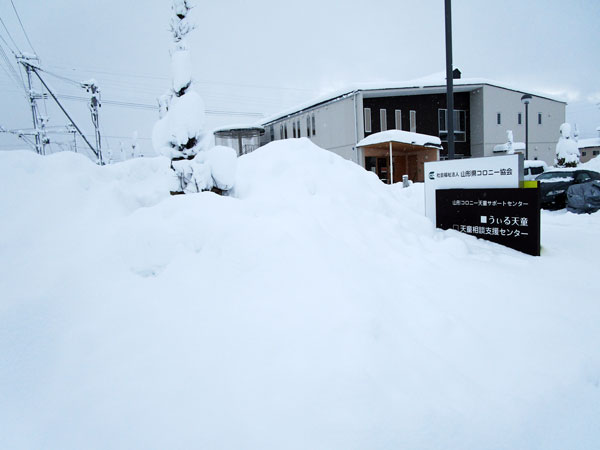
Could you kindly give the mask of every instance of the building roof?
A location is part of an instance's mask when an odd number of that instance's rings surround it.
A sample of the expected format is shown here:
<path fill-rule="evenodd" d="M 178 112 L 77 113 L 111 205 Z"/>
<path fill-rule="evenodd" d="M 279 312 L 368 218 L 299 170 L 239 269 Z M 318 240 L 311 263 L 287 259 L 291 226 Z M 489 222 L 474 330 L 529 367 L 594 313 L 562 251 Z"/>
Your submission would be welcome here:
<path fill-rule="evenodd" d="M 580 138 L 577 144 L 578 148 L 580 149 L 594 147 L 600 147 L 600 137 L 597 138 L 581 139 Z"/>
<path fill-rule="evenodd" d="M 426 146 L 439 148 L 441 145 L 441 141 L 439 137 L 399 130 L 389 130 L 372 134 L 360 141 L 357 145 L 358 147 L 362 147 L 392 142 L 421 146 Z"/>
<path fill-rule="evenodd" d="M 446 89 L 445 72 L 423 78 L 400 82 L 384 82 L 362 83 L 353 84 L 341 89 L 324 94 L 310 101 L 285 110 L 262 120 L 259 124 L 266 125 L 288 116 L 306 112 L 311 109 L 334 100 L 341 99 L 352 95 L 356 92 L 383 91 L 404 90 L 408 92 L 412 90 L 422 90 L 426 89 L 429 93 L 445 93 Z M 467 92 L 475 90 L 484 85 L 488 85 L 521 93 L 528 93 L 534 96 L 566 104 L 566 100 L 541 92 L 525 91 L 509 84 L 481 78 L 462 78 L 458 79 L 454 79 L 455 92 Z"/>

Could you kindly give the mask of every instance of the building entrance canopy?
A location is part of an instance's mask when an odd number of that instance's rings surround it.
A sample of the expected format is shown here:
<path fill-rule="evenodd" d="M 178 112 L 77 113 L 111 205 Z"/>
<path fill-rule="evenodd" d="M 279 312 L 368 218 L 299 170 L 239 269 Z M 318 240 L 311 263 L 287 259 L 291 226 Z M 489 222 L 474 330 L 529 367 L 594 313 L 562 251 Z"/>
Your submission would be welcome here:
<path fill-rule="evenodd" d="M 424 163 L 430 161 L 437 161 L 439 157 L 439 151 L 442 147 L 440 137 L 432 136 L 399 130 L 389 130 L 383 132 L 375 133 L 360 141 L 357 147 L 362 148 L 364 157 L 364 167 L 376 173 L 383 182 L 391 183 L 402 181 L 402 175 L 408 175 L 409 179 L 420 182 L 424 181 Z"/>

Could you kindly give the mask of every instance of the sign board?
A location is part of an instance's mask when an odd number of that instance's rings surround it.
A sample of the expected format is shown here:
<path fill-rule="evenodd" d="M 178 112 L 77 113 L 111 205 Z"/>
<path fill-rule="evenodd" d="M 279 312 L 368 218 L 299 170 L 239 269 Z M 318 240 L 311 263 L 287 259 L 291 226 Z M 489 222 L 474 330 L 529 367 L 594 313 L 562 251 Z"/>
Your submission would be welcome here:
<path fill-rule="evenodd" d="M 518 154 L 500 156 L 428 162 L 424 163 L 425 171 L 425 215 L 436 224 L 436 189 L 456 189 L 460 188 L 467 189 L 490 188 L 519 188 L 523 179 L 523 155 Z"/>
<path fill-rule="evenodd" d="M 436 191 L 436 227 L 444 229 L 452 229 L 500 244 L 534 256 L 540 256 L 540 194 L 538 188 L 518 189 L 511 188 L 507 189 L 447 189 Z"/>

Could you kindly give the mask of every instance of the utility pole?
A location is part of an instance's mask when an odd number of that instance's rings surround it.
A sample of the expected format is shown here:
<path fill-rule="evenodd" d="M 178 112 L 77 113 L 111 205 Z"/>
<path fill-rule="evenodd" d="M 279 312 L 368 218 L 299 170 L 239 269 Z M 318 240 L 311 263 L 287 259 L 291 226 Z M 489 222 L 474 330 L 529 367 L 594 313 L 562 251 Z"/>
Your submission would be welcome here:
<path fill-rule="evenodd" d="M 34 138 L 36 152 L 41 155 L 45 154 L 45 138 L 43 141 L 40 136 L 38 111 L 37 104 L 37 100 L 43 97 L 33 89 L 32 78 L 32 74 L 33 68 L 29 61 L 39 61 L 38 57 L 26 55 L 21 55 L 17 57 L 17 61 L 23 65 L 26 71 L 28 86 L 28 94 L 32 115 L 33 126 L 35 131 Z"/>
<path fill-rule="evenodd" d="M 447 89 L 447 133 L 448 155 L 448 159 L 454 159 L 455 155 L 454 136 L 454 105 L 453 88 L 452 35 L 451 6 L 451 0 L 445 0 L 445 14 L 446 48 L 446 67 Z"/>
<path fill-rule="evenodd" d="M 89 108 L 90 108 L 91 116 L 95 131 L 96 149 L 100 165 L 104 164 L 102 156 L 101 145 L 101 138 L 99 126 L 99 107 L 101 106 L 100 99 L 100 91 L 94 80 L 87 81 L 89 82 L 82 83 L 82 87 L 84 87 L 87 92 L 91 92 L 91 96 Z"/>
<path fill-rule="evenodd" d="M 87 145 L 98 159 L 98 163 L 101 164 L 101 156 L 96 149 L 92 146 L 68 113 L 56 96 L 43 79 L 40 75 L 36 67 L 26 62 L 24 64 L 29 66 L 31 71 L 35 74 L 42 84 L 71 123 L 73 127 L 78 133 Z"/>

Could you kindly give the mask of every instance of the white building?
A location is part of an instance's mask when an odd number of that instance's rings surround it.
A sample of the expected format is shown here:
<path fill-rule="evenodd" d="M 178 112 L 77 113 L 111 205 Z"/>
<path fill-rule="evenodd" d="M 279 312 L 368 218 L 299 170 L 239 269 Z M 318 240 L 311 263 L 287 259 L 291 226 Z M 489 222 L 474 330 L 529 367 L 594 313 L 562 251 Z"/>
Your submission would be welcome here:
<path fill-rule="evenodd" d="M 365 167 L 365 158 L 356 143 L 373 133 L 390 129 L 397 129 L 441 137 L 444 148 L 440 151 L 443 159 L 447 153 L 446 90 L 445 81 L 417 81 L 404 83 L 359 85 L 318 99 L 301 106 L 278 114 L 261 122 L 266 131 L 261 143 L 287 138 L 308 137 L 318 145 Z M 506 143 L 507 130 L 513 130 L 515 141 L 525 142 L 525 109 L 520 97 L 527 92 L 498 83 L 481 79 L 464 79 L 458 78 L 454 80 L 455 124 L 455 152 L 459 158 L 494 156 L 494 147 Z M 529 159 L 542 160 L 549 164 L 554 164 L 556 143 L 559 137 L 559 127 L 565 120 L 565 102 L 544 95 L 528 92 L 533 97 L 529 106 Z M 455 77 L 461 73 L 455 69 Z"/>

